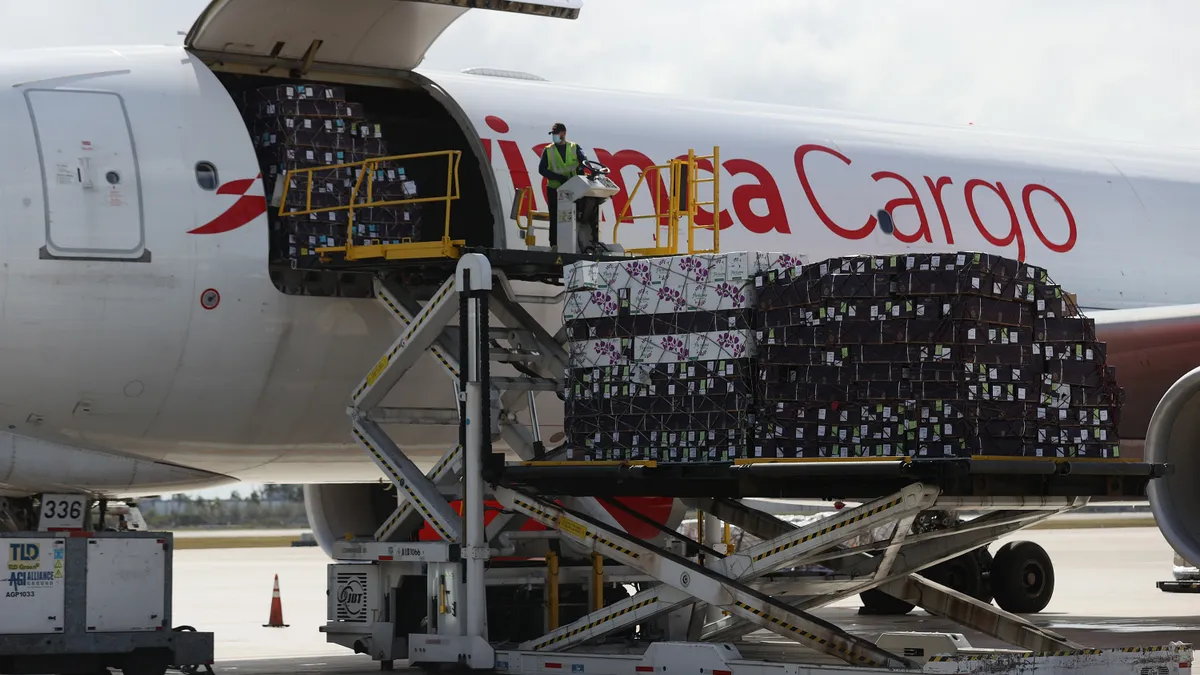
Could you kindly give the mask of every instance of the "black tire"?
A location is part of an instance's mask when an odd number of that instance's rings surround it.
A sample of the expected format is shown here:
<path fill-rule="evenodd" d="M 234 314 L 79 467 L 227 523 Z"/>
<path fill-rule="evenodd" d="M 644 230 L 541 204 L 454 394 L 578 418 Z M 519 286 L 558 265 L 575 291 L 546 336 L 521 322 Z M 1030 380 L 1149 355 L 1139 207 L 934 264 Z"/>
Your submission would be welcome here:
<path fill-rule="evenodd" d="M 170 664 L 171 653 L 160 649 L 146 649 L 136 649 L 125 656 L 122 660 L 120 668 L 124 675 L 164 675 Z"/>
<path fill-rule="evenodd" d="M 924 571 L 922 575 L 935 582 L 959 592 L 977 599 L 986 594 L 986 588 L 979 559 L 973 552 L 969 552 L 938 564 Z"/>
<path fill-rule="evenodd" d="M 915 605 L 894 597 L 876 589 L 870 589 L 859 594 L 863 604 L 858 613 L 864 615 L 887 615 L 894 616 L 905 615 L 915 608 Z"/>
<path fill-rule="evenodd" d="M 1009 542 L 998 549 L 993 559 L 990 581 L 996 604 L 1003 609 L 1014 614 L 1028 614 L 1040 612 L 1048 605 L 1053 595 L 1055 579 L 1053 566 L 1049 556 L 1041 546 L 1029 541 Z"/>
<path fill-rule="evenodd" d="M 981 575 L 980 594 L 973 597 L 985 603 L 992 603 L 994 599 L 991 583 L 991 571 L 994 561 L 993 557 L 986 546 L 978 549 L 972 553 L 978 558 L 981 571 Z"/>

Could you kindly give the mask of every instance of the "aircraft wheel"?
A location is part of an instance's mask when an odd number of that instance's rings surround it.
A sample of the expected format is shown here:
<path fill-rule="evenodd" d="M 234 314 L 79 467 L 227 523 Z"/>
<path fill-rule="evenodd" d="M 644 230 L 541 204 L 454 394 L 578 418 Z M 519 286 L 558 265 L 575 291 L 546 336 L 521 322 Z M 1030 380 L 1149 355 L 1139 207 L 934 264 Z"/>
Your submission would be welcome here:
<path fill-rule="evenodd" d="M 991 573 L 991 585 L 997 606 L 1007 611 L 1018 614 L 1038 613 L 1047 606 L 1053 595 L 1055 578 L 1053 566 L 1049 556 L 1041 546 L 1029 541 L 1009 542 L 998 549 L 994 556 Z"/>

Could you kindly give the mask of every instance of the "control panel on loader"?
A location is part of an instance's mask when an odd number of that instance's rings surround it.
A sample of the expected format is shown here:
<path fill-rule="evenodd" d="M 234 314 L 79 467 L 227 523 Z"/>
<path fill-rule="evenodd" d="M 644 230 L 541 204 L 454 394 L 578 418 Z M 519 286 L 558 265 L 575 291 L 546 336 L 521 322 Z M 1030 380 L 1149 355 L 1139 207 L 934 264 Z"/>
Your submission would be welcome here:
<path fill-rule="evenodd" d="M 592 160 L 585 160 L 580 167 L 580 174 L 571 178 L 558 188 L 557 243 L 559 252 L 571 254 L 623 254 L 623 248 L 616 244 L 601 243 L 599 233 L 600 207 L 621 189 L 608 177 L 609 168 Z"/>

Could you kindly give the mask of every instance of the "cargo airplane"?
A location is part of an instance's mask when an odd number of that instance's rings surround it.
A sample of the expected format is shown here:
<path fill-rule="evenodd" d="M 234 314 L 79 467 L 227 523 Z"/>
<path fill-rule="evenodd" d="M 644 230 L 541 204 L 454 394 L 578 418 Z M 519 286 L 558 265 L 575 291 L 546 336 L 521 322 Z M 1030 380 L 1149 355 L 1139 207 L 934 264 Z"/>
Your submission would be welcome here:
<path fill-rule="evenodd" d="M 536 166 L 552 122 L 561 120 L 622 189 L 602 211 L 607 237 L 643 168 L 719 145 L 722 182 L 721 249 L 793 252 L 814 260 L 843 254 L 981 250 L 1013 256 L 1043 267 L 1095 317 L 1128 397 L 1120 427 L 1126 456 L 1139 456 L 1155 406 L 1172 385 L 1200 362 L 1200 288 L 1195 267 L 1200 244 L 1200 152 L 1038 140 L 980 130 L 904 124 L 797 108 L 593 90 L 496 71 L 448 73 L 418 69 L 429 46 L 467 10 L 448 0 L 212 0 L 179 46 L 79 47 L 4 53 L 0 58 L 0 124 L 5 142 L 0 175 L 0 483 L 9 505 L 44 491 L 76 490 L 116 497 L 172 492 L 241 481 L 307 483 L 310 520 L 322 542 L 347 531 L 370 532 L 391 510 L 376 467 L 352 439 L 344 410 L 348 395 L 396 335 L 397 325 L 376 301 L 314 288 L 269 267 L 267 190 L 240 104 L 246 92 L 283 81 L 338 84 L 387 130 L 390 147 L 401 152 L 460 149 L 463 197 L 453 207 L 455 223 L 475 241 L 518 250 L 525 246 L 510 212 L 516 189 L 530 186 L 545 209 Z M 387 403 L 395 405 L 452 407 L 453 385 L 427 356 Z M 392 430 L 409 455 L 427 466 L 455 444 L 455 428 L 416 425 Z M 580 1 L 497 2 L 488 8 L 575 19 Z M 552 440 L 562 427 L 562 402 L 543 394 L 538 401 L 542 435 Z M 1172 438 L 1195 439 L 1200 418 L 1184 415 L 1158 421 Z M 649 237 L 646 221 L 623 225 L 619 242 L 630 246 Z M 1199 492 L 1180 486 L 1172 494 L 1194 514 Z M 552 329 L 558 307 L 541 304 L 532 311 Z M 651 194 L 643 189 L 632 211 L 649 214 Z M 1191 534 L 1171 542 L 1182 552 L 1197 553 Z M 1190 469 L 1190 446 L 1171 459 Z M 520 292 L 554 294 L 558 289 L 539 285 Z M 885 228 L 875 216 L 882 208 L 893 222 Z"/>

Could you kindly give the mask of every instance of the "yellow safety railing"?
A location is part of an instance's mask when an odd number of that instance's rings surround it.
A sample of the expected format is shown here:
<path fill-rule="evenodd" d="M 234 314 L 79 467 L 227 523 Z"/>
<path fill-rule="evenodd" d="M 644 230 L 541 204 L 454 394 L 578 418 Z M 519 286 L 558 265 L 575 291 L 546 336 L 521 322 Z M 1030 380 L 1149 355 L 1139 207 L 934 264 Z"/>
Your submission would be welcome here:
<path fill-rule="evenodd" d="M 699 156 L 690 148 L 686 159 L 676 158 L 665 164 L 648 167 L 643 170 L 623 209 L 617 217 L 613 230 L 613 243 L 618 242 L 617 236 L 620 225 L 627 219 L 636 220 L 654 218 L 653 247 L 626 249 L 627 255 L 642 256 L 675 255 L 679 253 L 679 234 L 680 220 L 686 218 L 687 254 L 720 253 L 720 174 L 719 147 L 714 146 L 712 155 Z M 632 206 L 641 187 L 652 180 L 661 180 L 663 169 L 669 172 L 669 186 L 666 192 L 665 205 L 661 203 L 662 191 L 651 187 L 654 212 L 650 214 L 632 215 Z M 708 225 L 696 224 L 699 206 L 712 206 L 713 222 Z M 713 200 L 698 202 L 698 187 L 700 183 L 713 183 Z M 708 159 L 713 165 L 712 178 L 698 179 L 698 163 Z M 701 248 L 697 230 L 712 230 L 712 248 Z"/>
<path fill-rule="evenodd" d="M 721 169 L 719 147 L 714 145 L 713 154 L 706 156 L 696 156 L 693 150 L 689 150 L 688 163 L 690 175 L 687 182 L 689 193 L 687 201 L 688 209 L 688 254 L 720 253 L 720 181 Z M 699 206 L 711 206 L 712 222 L 708 225 L 698 225 L 695 220 Z M 697 230 L 712 230 L 712 249 L 699 249 Z M 705 202 L 698 201 L 697 186 L 702 183 L 712 183 L 713 199 Z M 698 178 L 697 162 L 707 160 L 712 164 L 711 178 Z"/>
<path fill-rule="evenodd" d="M 550 226 L 540 227 L 535 226 L 534 221 L 539 220 L 549 221 L 549 212 L 535 212 L 536 201 L 534 191 L 528 187 L 521 187 L 516 190 L 513 208 L 513 215 L 526 246 L 536 246 L 536 230 L 548 230 Z M 521 210 L 527 206 L 526 221 L 522 226 L 521 219 Z"/>
<path fill-rule="evenodd" d="M 283 218 L 340 211 L 348 212 L 347 235 L 346 246 L 316 248 L 324 261 L 333 253 L 345 253 L 345 260 L 384 259 L 417 259 L 442 257 L 459 258 L 459 247 L 464 246 L 466 241 L 450 239 L 451 203 L 460 198 L 459 168 L 462 152 L 457 150 L 449 150 L 374 158 L 350 163 L 294 169 L 287 172 L 278 215 Z M 443 201 L 446 207 L 442 237 L 435 241 L 413 241 L 405 238 L 398 244 L 378 244 L 354 245 L 355 209 L 399 206 Z M 381 163 L 417 160 L 445 156 L 447 163 L 446 194 L 442 196 L 375 200 L 373 193 L 374 180 L 369 178 L 363 188 L 364 179 L 375 176 Z M 313 175 L 318 172 L 360 168 L 346 205 L 312 208 Z M 306 174 L 307 184 L 304 209 L 287 210 L 287 196 L 293 177 Z M 365 193 L 366 200 L 359 202 L 359 196 Z"/>

